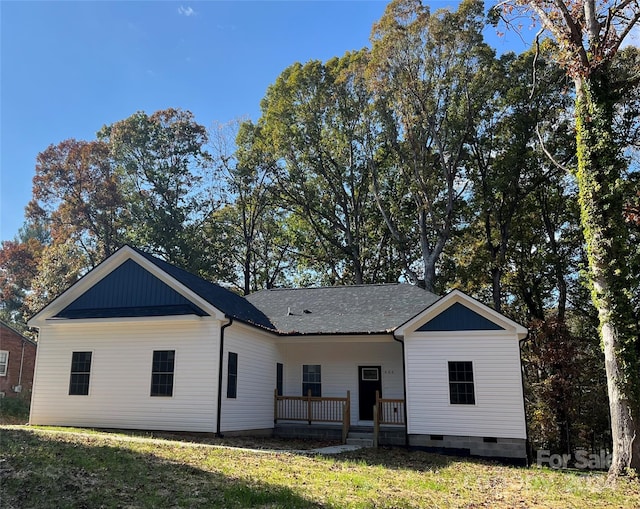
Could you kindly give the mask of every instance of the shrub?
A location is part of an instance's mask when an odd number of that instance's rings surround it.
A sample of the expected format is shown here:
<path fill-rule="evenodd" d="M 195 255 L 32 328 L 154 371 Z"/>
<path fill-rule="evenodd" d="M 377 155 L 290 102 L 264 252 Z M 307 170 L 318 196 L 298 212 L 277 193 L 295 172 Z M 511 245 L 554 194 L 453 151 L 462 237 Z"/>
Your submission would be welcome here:
<path fill-rule="evenodd" d="M 30 402 L 28 397 L 4 397 L 0 399 L 0 424 L 24 424 L 29 420 Z"/>

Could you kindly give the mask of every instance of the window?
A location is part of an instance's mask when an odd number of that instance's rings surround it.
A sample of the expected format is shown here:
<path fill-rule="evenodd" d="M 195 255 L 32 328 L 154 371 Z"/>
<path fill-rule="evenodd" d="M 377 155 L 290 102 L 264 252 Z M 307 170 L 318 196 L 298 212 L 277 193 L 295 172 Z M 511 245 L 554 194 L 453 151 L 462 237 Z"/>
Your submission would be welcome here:
<path fill-rule="evenodd" d="M 173 392 L 175 350 L 153 351 L 151 394 L 151 396 L 172 396 Z"/>
<path fill-rule="evenodd" d="M 307 396 L 310 389 L 311 391 L 311 397 L 321 397 L 321 365 L 303 365 L 303 379 L 302 390 L 303 396 Z"/>
<path fill-rule="evenodd" d="M 450 404 L 475 404 L 474 388 L 472 362 L 452 362 L 448 362 L 449 377 L 450 399 Z"/>
<path fill-rule="evenodd" d="M 227 398 L 237 398 L 237 384 L 238 362 L 238 353 L 228 352 L 228 365 L 227 388 Z"/>
<path fill-rule="evenodd" d="M 9 352 L 7 351 L 0 351 L 0 376 L 6 376 L 8 368 L 8 360 Z"/>
<path fill-rule="evenodd" d="M 276 368 L 276 387 L 278 397 L 283 395 L 283 364 L 281 363 L 277 363 Z"/>
<path fill-rule="evenodd" d="M 69 391 L 69 395 L 89 395 L 89 386 L 92 352 L 73 352 L 72 357 L 70 381 Z"/>
<path fill-rule="evenodd" d="M 379 381 L 379 369 L 377 368 L 362 368 L 361 371 L 361 377 L 362 381 Z"/>

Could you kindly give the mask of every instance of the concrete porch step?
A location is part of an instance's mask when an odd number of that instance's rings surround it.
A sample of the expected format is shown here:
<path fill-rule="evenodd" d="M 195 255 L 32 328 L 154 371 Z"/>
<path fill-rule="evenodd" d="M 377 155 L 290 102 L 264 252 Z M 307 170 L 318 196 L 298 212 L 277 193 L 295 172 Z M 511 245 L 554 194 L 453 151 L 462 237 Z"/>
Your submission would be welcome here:
<path fill-rule="evenodd" d="M 363 447 L 373 447 L 373 439 L 363 438 L 350 438 L 348 437 L 346 441 L 347 446 L 348 445 L 355 445 Z"/>
<path fill-rule="evenodd" d="M 361 431 L 350 431 L 347 437 L 346 444 L 351 445 L 357 445 L 363 447 L 373 447 L 373 433 L 369 432 Z"/>
<path fill-rule="evenodd" d="M 373 432 L 367 431 L 349 431 L 348 436 L 348 438 L 358 438 L 373 439 Z"/>

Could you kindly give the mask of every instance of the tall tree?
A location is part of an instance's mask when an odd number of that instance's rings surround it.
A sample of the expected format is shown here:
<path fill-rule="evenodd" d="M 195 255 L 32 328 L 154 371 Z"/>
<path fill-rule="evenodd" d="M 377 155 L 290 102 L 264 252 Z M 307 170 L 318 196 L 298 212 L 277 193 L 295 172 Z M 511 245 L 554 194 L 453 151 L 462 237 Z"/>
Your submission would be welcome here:
<path fill-rule="evenodd" d="M 70 139 L 49 147 L 37 156 L 36 173 L 33 179 L 33 198 L 27 208 L 27 216 L 30 221 L 44 223 L 50 231 L 53 243 L 75 242 L 88 258 L 93 266 L 114 252 L 123 242 L 125 229 L 130 223 L 124 196 L 121 175 L 113 166 L 107 143 L 99 141 L 81 141 Z"/>
<path fill-rule="evenodd" d="M 372 282 L 372 270 L 379 253 L 376 247 L 383 234 L 375 217 L 375 207 L 370 190 L 371 181 L 370 160 L 374 152 L 371 127 L 372 101 L 363 73 L 369 54 L 364 50 L 322 63 L 317 61 L 293 65 L 286 69 L 269 89 L 262 103 L 262 116 L 258 124 L 264 139 L 281 165 L 276 176 L 281 202 L 291 213 L 297 228 L 307 233 L 298 237 L 301 260 L 309 261 L 314 272 L 329 274 L 327 283 L 357 283 Z"/>
<path fill-rule="evenodd" d="M 385 175 L 374 174 L 374 187 L 385 222 L 404 258 L 404 268 L 408 278 L 432 291 L 436 288 L 436 268 L 447 243 L 457 226 L 464 193 L 465 161 L 468 156 L 468 140 L 475 127 L 479 112 L 493 92 L 489 78 L 494 62 L 493 52 L 483 41 L 484 16 L 482 1 L 464 0 L 456 12 L 442 9 L 432 14 L 420 0 L 395 0 L 389 4 L 381 20 L 374 25 L 372 33 L 372 62 L 369 68 L 370 79 L 385 121 L 387 160 L 393 170 Z M 401 191 L 390 197 L 384 185 L 391 180 L 401 183 Z M 407 223 L 406 211 L 411 211 L 412 221 Z M 398 205 L 393 199 L 407 201 Z"/>
<path fill-rule="evenodd" d="M 269 152 L 264 150 L 259 140 L 259 128 L 250 121 L 219 126 L 210 136 L 217 181 L 219 182 L 223 206 L 207 219 L 204 231 L 207 245 L 207 254 L 216 279 L 225 276 L 224 281 L 234 285 L 245 295 L 264 288 L 270 288 L 283 279 L 290 260 L 289 251 L 281 208 L 277 204 L 277 194 L 274 181 L 276 164 Z M 235 152 L 232 147 L 232 134 L 235 139 Z"/>
<path fill-rule="evenodd" d="M 567 103 L 563 80 L 557 67 L 549 64 L 542 57 L 531 52 L 516 57 L 511 53 L 500 58 L 502 72 L 494 74 L 497 94 L 477 128 L 470 138 L 472 156 L 469 165 L 473 191 L 470 201 L 484 233 L 484 244 L 489 263 L 489 269 L 494 308 L 501 312 L 503 299 L 502 284 L 512 240 L 513 226 L 526 209 L 528 195 L 553 182 L 561 182 L 555 174 L 563 172 L 544 159 L 543 151 L 538 147 L 537 134 L 541 125 L 550 126 L 546 131 L 553 131 L 553 136 L 545 139 L 545 144 L 552 144 L 557 158 L 565 162 L 572 157 L 570 140 L 566 140 L 570 131 L 565 118 L 563 105 Z M 541 85 L 534 89 L 530 86 L 529 79 L 534 60 Z M 559 289 L 562 294 L 563 279 L 559 278 Z M 547 232 L 553 241 L 557 232 Z"/>
<path fill-rule="evenodd" d="M 28 313 L 33 314 L 39 311 L 54 298 L 59 295 L 74 283 L 92 267 L 91 263 L 85 251 L 70 238 L 63 242 L 54 242 L 43 249 L 38 265 L 36 277 L 32 280 L 30 292 L 25 299 L 25 306 Z"/>
<path fill-rule="evenodd" d="M 13 241 L 2 241 L 0 248 L 0 316 L 4 322 L 13 324 L 18 330 L 24 331 L 26 327 L 27 312 L 24 301 L 31 289 L 33 280 L 38 276 L 38 266 L 42 253 L 49 241 L 48 231 L 40 224 L 32 224 L 26 223 Z"/>
<path fill-rule="evenodd" d="M 640 4 L 634 0 L 612 0 L 600 2 L 593 0 L 555 0 L 514 0 L 503 3 L 508 17 L 521 10 L 540 21 L 542 28 L 554 38 L 559 48 L 554 56 L 574 82 L 575 104 L 574 109 L 578 165 L 575 174 L 581 211 L 581 220 L 586 246 L 593 303 L 598 311 L 606 367 L 613 442 L 613 460 L 609 471 L 611 478 L 620 475 L 631 469 L 640 469 L 640 337 L 638 311 L 633 308 L 631 290 L 629 231 L 623 217 L 625 198 L 624 175 L 628 166 L 623 154 L 623 146 L 615 131 L 616 108 L 622 93 L 640 79 L 637 67 L 620 82 L 612 71 L 616 55 L 625 39 L 640 20 Z"/>
<path fill-rule="evenodd" d="M 202 269 L 201 253 L 197 250 L 199 231 L 204 220 L 215 208 L 215 202 L 203 189 L 203 180 L 210 158 L 205 146 L 208 139 L 206 128 L 196 122 L 192 112 L 169 108 L 149 115 L 140 111 L 126 119 L 102 128 L 98 135 L 101 140 L 108 144 L 111 156 L 126 180 L 127 190 L 126 198 L 130 206 L 135 229 L 130 230 L 130 240 L 137 245 L 148 249 L 172 262 L 197 272 Z"/>

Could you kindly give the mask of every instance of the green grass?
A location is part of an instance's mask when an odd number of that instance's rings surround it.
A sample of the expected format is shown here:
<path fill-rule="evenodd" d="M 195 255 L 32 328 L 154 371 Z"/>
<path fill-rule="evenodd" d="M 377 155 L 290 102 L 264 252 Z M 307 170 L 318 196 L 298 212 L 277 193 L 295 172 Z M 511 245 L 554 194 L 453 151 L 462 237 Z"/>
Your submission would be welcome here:
<path fill-rule="evenodd" d="M 195 437 L 189 436 L 189 442 L 161 439 L 123 433 L 114 434 L 39 428 L 0 426 L 0 499 L 4 508 L 106 508 L 127 507 L 244 508 L 431 508 L 474 507 L 623 508 L 640 507 L 640 482 L 626 478 L 613 485 L 607 485 L 605 473 L 564 472 L 544 469 L 510 467 L 489 462 L 455 458 L 400 449 L 366 449 L 334 456 L 287 452 L 282 450 L 267 452 L 228 447 L 249 445 L 247 440 L 231 439 L 194 443 Z M 254 445 L 280 448 L 283 442 L 254 439 Z"/>

